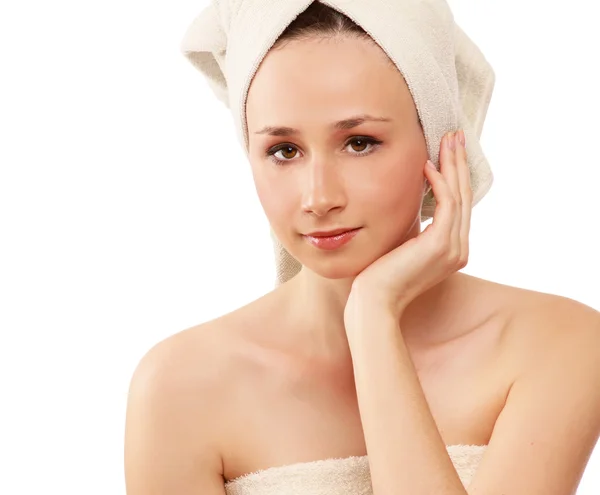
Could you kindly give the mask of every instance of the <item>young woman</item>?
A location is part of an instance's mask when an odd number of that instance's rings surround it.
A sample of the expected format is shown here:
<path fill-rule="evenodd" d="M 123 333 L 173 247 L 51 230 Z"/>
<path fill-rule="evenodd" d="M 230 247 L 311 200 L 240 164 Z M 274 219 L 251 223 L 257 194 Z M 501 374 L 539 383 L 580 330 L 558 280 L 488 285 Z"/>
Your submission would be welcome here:
<path fill-rule="evenodd" d="M 467 264 L 472 195 L 463 129 L 448 133 L 440 144 L 440 170 L 427 166 L 428 154 L 420 118 L 405 79 L 380 48 L 357 24 L 329 7 L 315 2 L 289 26 L 262 61 L 249 89 L 246 108 L 250 163 L 261 204 L 278 239 L 303 267 L 298 274 L 268 294 L 231 313 L 176 334 L 153 347 L 141 361 L 131 381 L 124 452 L 128 495 L 326 494 L 567 495 L 575 491 L 600 431 L 600 315 L 596 310 L 567 298 L 507 286 L 458 272 Z M 430 184 L 437 203 L 433 223 L 421 232 L 419 214 L 426 184 Z M 394 116 L 388 120 L 353 119 L 332 127 L 334 120 L 357 115 Z M 271 126 L 288 123 L 291 115 L 296 132 Z"/>

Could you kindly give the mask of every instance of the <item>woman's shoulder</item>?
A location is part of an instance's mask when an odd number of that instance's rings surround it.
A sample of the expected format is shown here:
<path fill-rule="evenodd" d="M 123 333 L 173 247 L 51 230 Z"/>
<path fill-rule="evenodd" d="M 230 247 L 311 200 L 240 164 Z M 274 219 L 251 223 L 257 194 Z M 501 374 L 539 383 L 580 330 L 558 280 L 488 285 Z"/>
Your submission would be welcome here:
<path fill-rule="evenodd" d="M 565 296 L 493 282 L 489 280 L 472 278 L 480 285 L 485 295 L 487 287 L 488 297 L 495 297 L 507 316 L 507 320 L 511 327 L 517 328 L 522 327 L 534 329 L 536 328 L 548 331 L 573 330 L 571 325 L 565 326 L 565 322 L 574 321 L 586 321 L 593 324 L 599 322 L 600 312 L 583 303 Z"/>
<path fill-rule="evenodd" d="M 224 379 L 232 372 L 232 368 L 235 363 L 235 356 L 242 346 L 243 328 L 240 309 L 177 332 L 156 343 L 143 357 L 138 367 L 144 367 L 152 370 L 152 376 L 173 382 L 175 386 L 194 385 L 208 389 L 219 389 Z M 243 310 L 248 315 L 248 309 Z"/>
<path fill-rule="evenodd" d="M 226 381 L 233 382 L 243 370 L 246 356 L 252 356 L 259 339 L 261 325 L 265 326 L 264 318 L 268 316 L 273 303 L 270 301 L 272 292 L 230 312 L 177 332 L 156 343 L 142 358 L 138 367 L 150 370 L 149 374 L 164 381 L 170 381 L 177 387 L 194 385 L 209 390 L 222 390 L 222 386 Z"/>
<path fill-rule="evenodd" d="M 229 327 L 221 317 L 168 336 L 151 347 L 139 360 L 130 381 L 127 402 L 126 453 L 128 475 L 138 483 L 147 475 L 158 482 L 180 486 L 197 481 L 200 476 L 217 486 L 222 472 L 222 455 L 229 441 L 230 426 L 235 423 L 236 407 L 232 407 L 232 392 L 235 388 L 239 368 L 231 357 L 235 347 L 232 340 L 227 336 Z M 184 469 L 177 471 L 161 469 L 174 463 L 179 467 L 188 465 L 193 457 L 204 467 L 190 478 L 190 472 Z M 154 471 L 147 469 L 150 458 Z M 164 475 L 167 471 L 173 475 L 166 479 Z"/>
<path fill-rule="evenodd" d="M 549 348 L 562 348 L 566 350 L 572 345 L 583 347 L 592 344 L 600 345 L 600 312 L 586 304 L 565 296 L 493 282 L 488 280 L 471 277 L 473 283 L 481 289 L 482 298 L 489 301 L 492 308 L 503 315 L 504 327 L 501 335 L 503 348 L 509 351 L 507 355 L 515 362 L 522 358 L 523 365 L 529 365 Z"/>
<path fill-rule="evenodd" d="M 175 333 L 154 344 L 140 359 L 132 376 L 130 388 L 143 389 L 149 394 L 162 397 L 169 402 L 172 414 L 177 414 L 194 409 L 207 409 L 208 405 L 219 400 L 220 381 L 224 370 L 222 354 L 219 350 L 219 338 L 216 322 L 208 322 Z"/>
<path fill-rule="evenodd" d="M 210 457 L 210 462 L 216 466 L 220 464 L 219 458 L 225 447 L 230 426 L 235 423 L 235 413 L 239 400 L 239 390 L 250 377 L 244 375 L 243 361 L 238 358 L 243 345 L 239 341 L 239 330 L 233 322 L 237 313 L 234 312 L 177 332 L 154 344 L 139 360 L 130 381 L 128 397 L 129 409 L 146 410 L 146 416 L 154 416 L 163 423 L 179 426 L 177 431 L 186 431 L 185 439 L 180 437 L 181 449 L 193 453 L 198 446 L 210 446 L 210 450 L 202 454 Z"/>
<path fill-rule="evenodd" d="M 463 287 L 471 292 L 480 295 L 476 299 L 481 306 L 484 302 L 492 310 L 500 311 L 515 319 L 524 318 L 543 318 L 551 315 L 556 316 L 587 315 L 592 317 L 600 315 L 598 311 L 591 307 L 569 297 L 510 285 L 461 273 L 463 280 Z"/>

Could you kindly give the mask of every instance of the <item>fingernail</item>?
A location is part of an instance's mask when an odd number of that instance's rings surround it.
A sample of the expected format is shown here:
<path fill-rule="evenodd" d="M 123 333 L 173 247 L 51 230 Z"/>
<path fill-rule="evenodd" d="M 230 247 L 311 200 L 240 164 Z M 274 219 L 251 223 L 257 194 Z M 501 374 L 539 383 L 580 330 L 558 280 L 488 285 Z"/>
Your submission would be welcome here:
<path fill-rule="evenodd" d="M 433 163 L 429 160 L 428 159 L 426 165 L 431 168 L 434 169 L 435 169 L 435 167 Z"/>
<path fill-rule="evenodd" d="M 457 134 L 459 143 L 464 147 L 466 147 L 466 140 L 465 135 L 463 130 L 461 129 Z"/>
<path fill-rule="evenodd" d="M 455 150 L 455 139 L 453 131 L 447 134 L 446 141 L 447 147 L 451 150 Z"/>

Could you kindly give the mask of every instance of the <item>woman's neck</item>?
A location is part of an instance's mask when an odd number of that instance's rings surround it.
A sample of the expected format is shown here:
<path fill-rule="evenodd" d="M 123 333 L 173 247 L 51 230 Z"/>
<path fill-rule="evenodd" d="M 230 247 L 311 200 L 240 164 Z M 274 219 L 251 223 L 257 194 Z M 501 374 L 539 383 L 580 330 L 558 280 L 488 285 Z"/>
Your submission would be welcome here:
<path fill-rule="evenodd" d="M 346 361 L 351 357 L 345 332 L 343 315 L 353 279 L 326 279 L 304 267 L 301 271 L 285 285 L 286 313 L 290 319 L 291 327 L 301 334 L 298 343 L 304 348 L 297 351 L 310 357 Z M 400 319 L 400 327 L 408 346 L 415 347 L 433 346 L 437 342 L 450 340 L 462 323 L 464 326 L 464 315 L 460 315 L 458 309 L 464 306 L 459 302 L 465 298 L 465 284 L 470 277 L 461 273 L 457 272 L 415 299 L 405 310 Z"/>

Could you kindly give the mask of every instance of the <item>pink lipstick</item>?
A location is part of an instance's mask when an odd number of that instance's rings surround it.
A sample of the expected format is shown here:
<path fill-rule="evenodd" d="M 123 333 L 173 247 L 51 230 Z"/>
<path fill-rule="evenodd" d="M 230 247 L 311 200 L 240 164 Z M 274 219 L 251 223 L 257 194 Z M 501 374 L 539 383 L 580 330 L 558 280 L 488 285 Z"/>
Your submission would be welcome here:
<path fill-rule="evenodd" d="M 327 250 L 334 250 L 348 243 L 359 232 L 360 228 L 351 230 L 331 236 L 318 236 L 304 235 L 303 237 L 312 245 L 320 249 Z"/>

